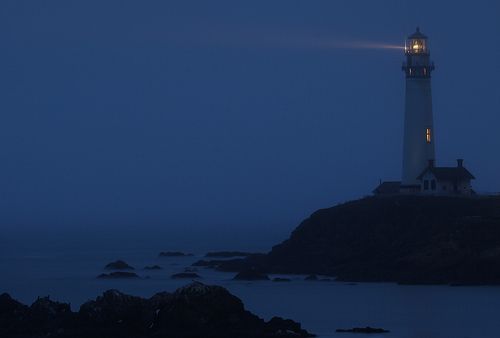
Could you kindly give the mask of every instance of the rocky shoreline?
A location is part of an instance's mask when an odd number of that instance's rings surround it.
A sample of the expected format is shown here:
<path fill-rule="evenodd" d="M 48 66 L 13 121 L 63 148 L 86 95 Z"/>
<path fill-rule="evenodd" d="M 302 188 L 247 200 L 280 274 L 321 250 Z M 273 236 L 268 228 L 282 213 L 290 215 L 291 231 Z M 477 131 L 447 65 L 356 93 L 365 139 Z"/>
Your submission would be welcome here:
<path fill-rule="evenodd" d="M 108 290 L 94 300 L 84 303 L 77 312 L 72 312 L 69 304 L 56 302 L 47 297 L 38 299 L 30 306 L 23 305 L 6 294 L 0 295 L 0 336 L 12 338 L 39 338 L 44 337 L 67 338 L 71 337 L 78 338 L 90 337 L 103 338 L 171 337 L 182 338 L 209 337 L 236 338 L 309 337 L 315 336 L 302 329 L 300 323 L 276 317 L 267 322 L 246 310 L 241 300 L 228 292 L 225 288 L 218 286 L 209 286 L 198 282 L 194 282 L 171 293 L 164 292 L 156 294 L 148 299 L 124 294 L 116 290 Z"/>
<path fill-rule="evenodd" d="M 239 259 L 221 260 L 201 260 L 194 264 L 224 271 L 239 272 L 251 270 L 271 274 L 313 274 L 331 276 L 341 281 L 356 282 L 394 282 L 404 284 L 494 285 L 500 285 L 500 196 L 474 198 L 425 196 L 389 196 L 385 197 L 369 197 L 316 211 L 293 231 L 289 239 L 273 247 L 268 254 L 254 255 Z"/>

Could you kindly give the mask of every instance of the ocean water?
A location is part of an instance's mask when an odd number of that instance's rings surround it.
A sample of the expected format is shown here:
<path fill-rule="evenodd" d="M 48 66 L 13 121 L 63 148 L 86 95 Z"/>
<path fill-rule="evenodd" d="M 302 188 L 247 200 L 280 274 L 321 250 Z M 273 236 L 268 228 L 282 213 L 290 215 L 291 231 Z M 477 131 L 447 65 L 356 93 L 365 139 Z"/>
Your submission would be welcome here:
<path fill-rule="evenodd" d="M 389 334 L 373 335 L 369 337 L 414 338 L 500 338 L 500 287 L 405 286 L 388 283 L 311 282 L 303 280 L 304 276 L 297 275 L 287 276 L 293 281 L 280 283 L 268 281 L 248 282 L 232 280 L 234 273 L 224 273 L 204 268 L 197 268 L 203 283 L 224 286 L 243 301 L 247 309 L 265 319 L 277 316 L 293 319 L 302 323 L 304 328 L 323 337 L 344 337 L 350 334 L 335 333 L 335 329 L 365 326 L 380 327 L 391 330 Z M 77 248 L 41 248 L 30 250 L 20 246 L 10 246 L 9 250 L 3 250 L 0 259 L 0 292 L 7 292 L 20 301 L 30 305 L 38 296 L 50 295 L 55 300 L 71 303 L 73 310 L 77 310 L 82 303 L 97 296 L 106 290 L 114 288 L 126 293 L 147 297 L 161 291 L 172 291 L 190 281 L 170 279 L 170 275 L 182 271 L 203 256 L 205 252 L 196 252 L 194 257 L 158 257 L 159 250 L 148 248 L 120 250 L 117 242 L 113 249 Z M 104 265 L 117 259 L 123 259 L 136 268 L 137 274 L 150 279 L 130 280 L 99 280 L 94 277 L 104 272 Z M 143 266 L 159 264 L 164 269 L 157 271 L 144 271 Z"/>

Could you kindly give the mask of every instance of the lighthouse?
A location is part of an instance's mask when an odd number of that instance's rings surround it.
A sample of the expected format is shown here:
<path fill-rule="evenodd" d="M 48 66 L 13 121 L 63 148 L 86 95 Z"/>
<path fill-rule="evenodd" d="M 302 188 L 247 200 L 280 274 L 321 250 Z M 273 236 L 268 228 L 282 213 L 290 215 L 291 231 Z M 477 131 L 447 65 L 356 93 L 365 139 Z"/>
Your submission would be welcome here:
<path fill-rule="evenodd" d="M 405 103 L 402 176 L 402 181 L 382 181 L 372 192 L 377 195 L 414 194 L 437 195 L 457 195 L 470 196 L 475 194 L 470 181 L 476 178 L 463 166 L 463 159 L 458 158 L 456 167 L 439 167 L 435 165 L 435 135 L 433 121 L 431 86 L 431 74 L 434 69 L 434 65 L 430 58 L 430 53 L 427 38 L 417 27 L 416 32 L 407 38 L 405 46 L 405 61 L 402 68 L 405 74 Z"/>
<path fill-rule="evenodd" d="M 434 65 L 430 58 L 430 53 L 427 38 L 417 27 L 416 32 L 407 38 L 405 46 L 405 61 L 402 68 L 406 77 L 404 125 L 402 179 L 401 186 L 401 190 L 407 192 L 414 192 L 420 190 L 420 183 L 418 177 L 431 161 L 435 160 L 435 135 L 433 123 L 432 97 L 431 90 L 431 74 L 434 69 Z"/>

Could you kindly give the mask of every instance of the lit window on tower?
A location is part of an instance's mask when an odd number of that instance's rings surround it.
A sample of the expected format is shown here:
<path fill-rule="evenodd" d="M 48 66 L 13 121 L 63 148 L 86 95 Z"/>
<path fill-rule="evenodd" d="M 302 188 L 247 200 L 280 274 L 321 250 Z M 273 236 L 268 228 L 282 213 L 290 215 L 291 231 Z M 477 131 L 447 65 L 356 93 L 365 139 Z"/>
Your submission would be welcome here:
<path fill-rule="evenodd" d="M 431 143 L 431 130 L 430 128 L 426 128 L 426 141 L 427 143 Z"/>

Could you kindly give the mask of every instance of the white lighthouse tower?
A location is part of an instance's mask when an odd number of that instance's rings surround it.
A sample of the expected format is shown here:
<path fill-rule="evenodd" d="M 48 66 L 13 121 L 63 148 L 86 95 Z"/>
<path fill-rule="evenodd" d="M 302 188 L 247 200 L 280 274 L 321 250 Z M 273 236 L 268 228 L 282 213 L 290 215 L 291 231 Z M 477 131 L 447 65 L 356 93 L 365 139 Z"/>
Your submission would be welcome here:
<path fill-rule="evenodd" d="M 421 33 L 418 26 L 416 32 L 408 37 L 405 46 L 406 62 L 402 65 L 406 76 L 405 108 L 404 127 L 402 181 L 383 181 L 372 191 L 376 195 L 390 195 L 412 193 L 431 195 L 475 195 L 471 182 L 475 177 L 463 166 L 463 159 L 457 159 L 457 167 L 436 167 L 435 162 L 435 152 L 431 86 L 431 74 L 435 67 L 431 59 L 426 36 Z"/>
<path fill-rule="evenodd" d="M 431 85 L 431 74 L 434 69 L 434 65 L 430 58 L 430 54 L 427 41 L 427 37 L 421 33 L 417 26 L 416 32 L 408 37 L 405 47 L 406 62 L 402 65 L 406 76 L 405 108 L 404 127 L 403 158 L 401 192 L 416 192 L 420 190 L 420 183 L 417 178 L 435 157 L 435 153 L 433 119 Z"/>

